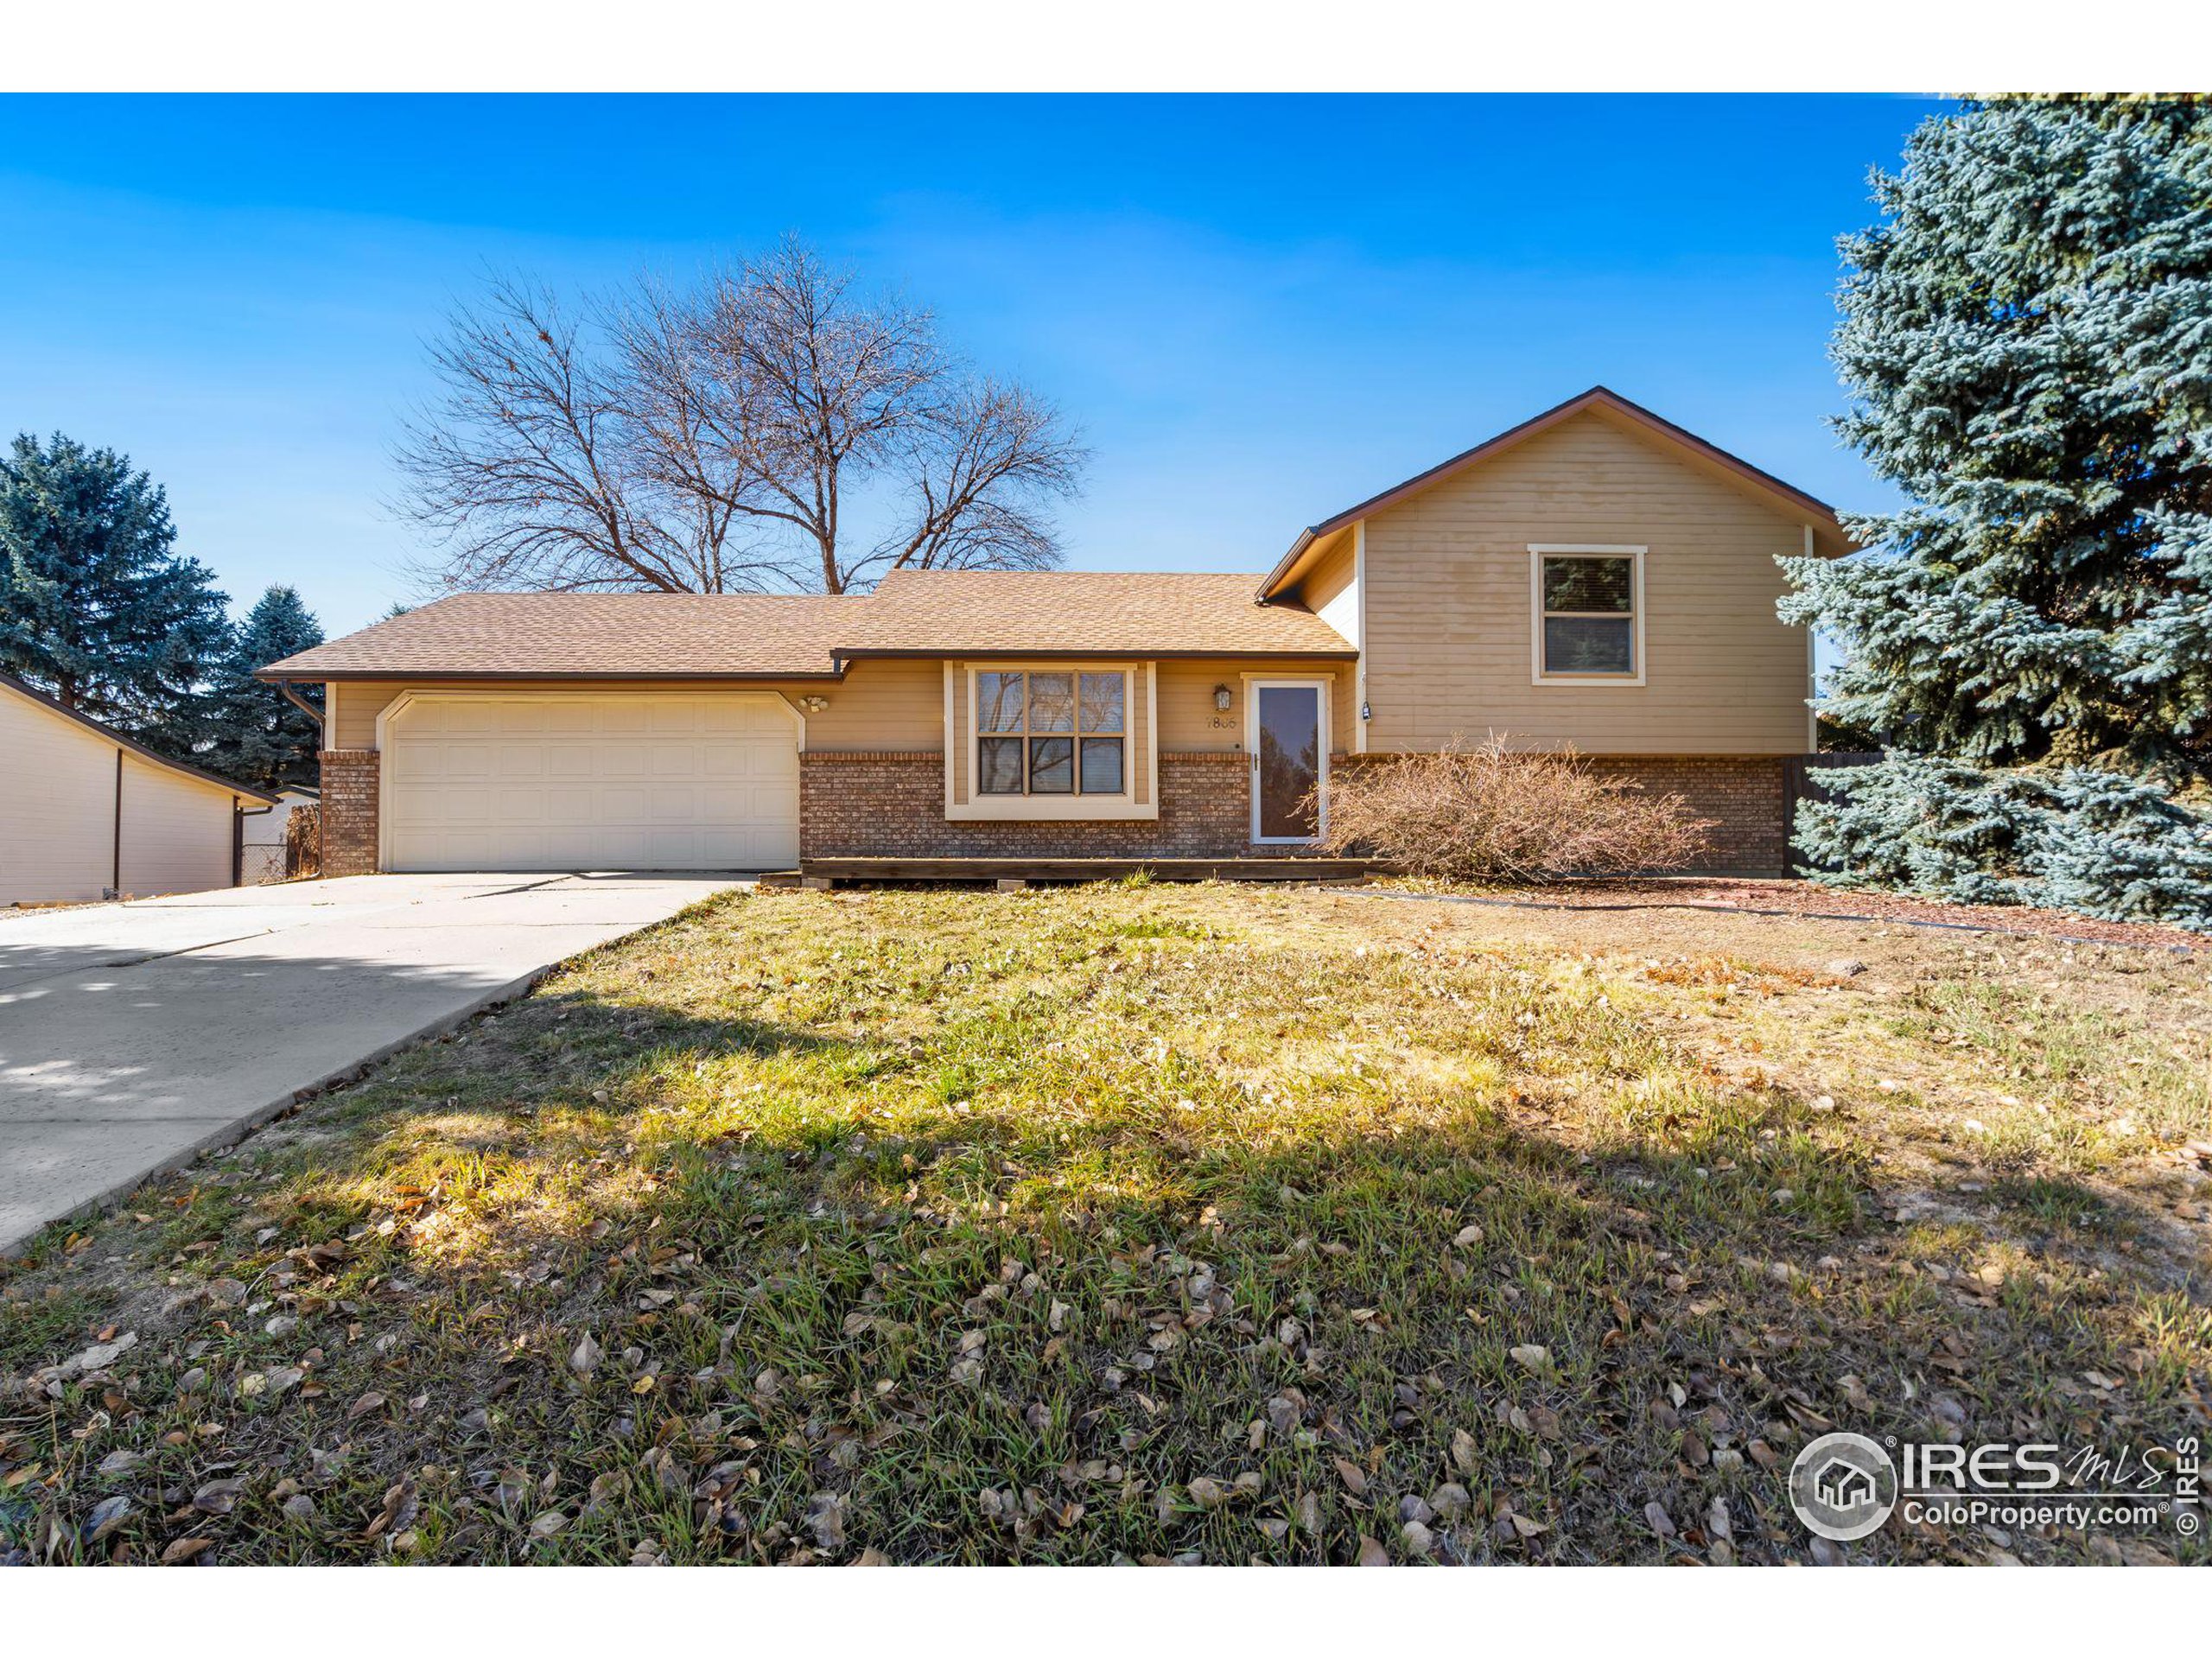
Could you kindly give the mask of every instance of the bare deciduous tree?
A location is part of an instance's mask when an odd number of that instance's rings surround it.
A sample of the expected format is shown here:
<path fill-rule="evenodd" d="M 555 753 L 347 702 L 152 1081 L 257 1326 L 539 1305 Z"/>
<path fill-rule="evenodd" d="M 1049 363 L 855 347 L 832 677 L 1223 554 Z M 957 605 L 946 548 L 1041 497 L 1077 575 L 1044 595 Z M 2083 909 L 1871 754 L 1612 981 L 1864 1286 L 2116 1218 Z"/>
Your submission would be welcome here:
<path fill-rule="evenodd" d="M 1050 508 L 1075 491 L 1085 454 L 1055 409 L 1024 387 L 976 374 L 940 346 L 932 316 L 890 298 L 869 299 L 794 239 L 683 293 L 649 281 L 571 315 L 549 290 L 512 280 L 493 283 L 480 304 L 457 312 L 430 353 L 444 396 L 405 432 L 397 457 L 406 485 L 401 509 L 432 535 L 438 554 L 423 572 L 434 586 L 563 590 L 848 591 L 897 568 L 1048 568 L 1061 556 Z M 864 543 L 849 529 L 855 517 L 889 522 L 890 531 Z"/>

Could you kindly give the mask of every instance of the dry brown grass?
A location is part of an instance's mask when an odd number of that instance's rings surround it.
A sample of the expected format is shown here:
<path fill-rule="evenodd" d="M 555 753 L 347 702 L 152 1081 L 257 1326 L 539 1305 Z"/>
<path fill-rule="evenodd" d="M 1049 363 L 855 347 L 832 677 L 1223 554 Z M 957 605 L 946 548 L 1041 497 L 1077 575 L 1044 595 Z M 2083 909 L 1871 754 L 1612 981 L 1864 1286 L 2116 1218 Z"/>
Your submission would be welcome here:
<path fill-rule="evenodd" d="M 2212 995 L 2195 961 L 1749 917 L 1518 912 L 1349 893 L 1154 887 L 1000 893 L 765 893 L 724 901 L 572 965 L 531 996 L 135 1198 L 124 1215 L 42 1244 L 0 1284 L 0 1553 L 53 1560 L 794 1561 L 1239 1560 L 1797 1561 L 1812 1553 L 1779 1491 L 1794 1450 L 1827 1423 L 1883 1435 L 2156 1442 L 2204 1429 L 2212 1343 L 2204 1250 L 2212 1179 L 2179 1156 L 2212 1122 Z M 2202 1546 L 1891 1528 L 1845 1554 L 1874 1560 L 2082 1560 Z M 136 1345 L 86 1371 L 55 1364 L 127 1333 Z"/>

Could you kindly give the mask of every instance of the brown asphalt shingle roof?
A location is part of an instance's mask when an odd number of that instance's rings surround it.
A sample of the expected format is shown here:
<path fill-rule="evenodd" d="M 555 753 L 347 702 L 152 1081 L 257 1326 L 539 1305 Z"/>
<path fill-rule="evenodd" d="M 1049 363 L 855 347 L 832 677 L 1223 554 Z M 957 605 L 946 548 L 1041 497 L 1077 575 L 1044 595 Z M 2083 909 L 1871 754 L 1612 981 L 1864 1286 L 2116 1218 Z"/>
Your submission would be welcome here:
<path fill-rule="evenodd" d="M 1252 579 L 1244 574 L 1078 572 L 894 571 L 877 585 L 868 632 L 849 654 L 988 652 L 1241 655 L 1356 654 L 1349 642 L 1304 607 L 1255 603 Z"/>
<path fill-rule="evenodd" d="M 263 677 L 308 680 L 352 675 L 520 676 L 823 676 L 835 671 L 830 652 L 851 624 L 845 615 L 857 601 L 813 596 L 471 593 L 447 597 L 268 666 Z"/>
<path fill-rule="evenodd" d="M 870 596 L 467 594 L 446 598 L 262 669 L 263 677 L 304 680 L 357 677 L 830 677 L 842 672 L 842 660 L 862 657 L 1007 654 L 1352 656 L 1353 647 L 1312 613 L 1295 606 L 1255 604 L 1249 574 L 892 572 Z"/>

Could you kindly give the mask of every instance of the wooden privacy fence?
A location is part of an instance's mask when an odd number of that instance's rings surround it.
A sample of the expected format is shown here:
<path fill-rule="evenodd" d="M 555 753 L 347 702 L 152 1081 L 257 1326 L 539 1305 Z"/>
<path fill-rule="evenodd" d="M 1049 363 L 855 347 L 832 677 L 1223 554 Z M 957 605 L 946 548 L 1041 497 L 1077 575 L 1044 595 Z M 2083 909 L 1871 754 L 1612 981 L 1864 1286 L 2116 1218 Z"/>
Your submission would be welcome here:
<path fill-rule="evenodd" d="M 284 871 L 287 880 L 320 875 L 321 864 L 321 806 L 302 806 L 292 810 L 287 823 L 284 846 Z"/>
<path fill-rule="evenodd" d="M 1820 781 L 1819 774 L 1827 771 L 1872 765 L 1884 759 L 1882 753 L 1836 751 L 1787 757 L 1784 761 L 1783 828 L 1789 868 L 1794 874 L 1815 868 L 1797 849 L 1795 840 L 1797 810 L 1801 802 L 1832 800 L 1834 794 Z"/>

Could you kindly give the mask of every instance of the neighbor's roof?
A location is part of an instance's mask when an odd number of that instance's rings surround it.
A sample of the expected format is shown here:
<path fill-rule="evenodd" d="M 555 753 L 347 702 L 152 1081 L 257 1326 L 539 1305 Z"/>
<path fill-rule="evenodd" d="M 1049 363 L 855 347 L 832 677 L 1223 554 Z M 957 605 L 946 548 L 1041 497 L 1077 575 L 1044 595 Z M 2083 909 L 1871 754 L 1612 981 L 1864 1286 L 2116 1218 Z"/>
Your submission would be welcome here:
<path fill-rule="evenodd" d="M 1014 653 L 1041 656 L 1354 656 L 1352 645 L 1303 607 L 1255 602 L 1249 575 L 897 571 L 866 596 L 468 594 L 446 598 L 258 670 L 263 679 L 668 677 L 674 678 L 836 678 L 854 658 Z"/>
<path fill-rule="evenodd" d="M 276 804 L 277 796 L 226 779 L 166 756 L 66 705 L 8 673 L 0 671 L 0 690 L 11 692 L 79 726 L 96 736 L 156 766 L 241 798 Z"/>
<path fill-rule="evenodd" d="M 1304 530 L 1260 585 L 1261 596 L 1268 598 L 1287 585 L 1303 555 L 1319 541 L 1582 413 L 1598 413 L 1684 452 L 1754 493 L 1805 517 L 1814 527 L 1821 552 L 1841 553 L 1854 547 L 1828 505 L 1602 385 L 1595 386 Z"/>

